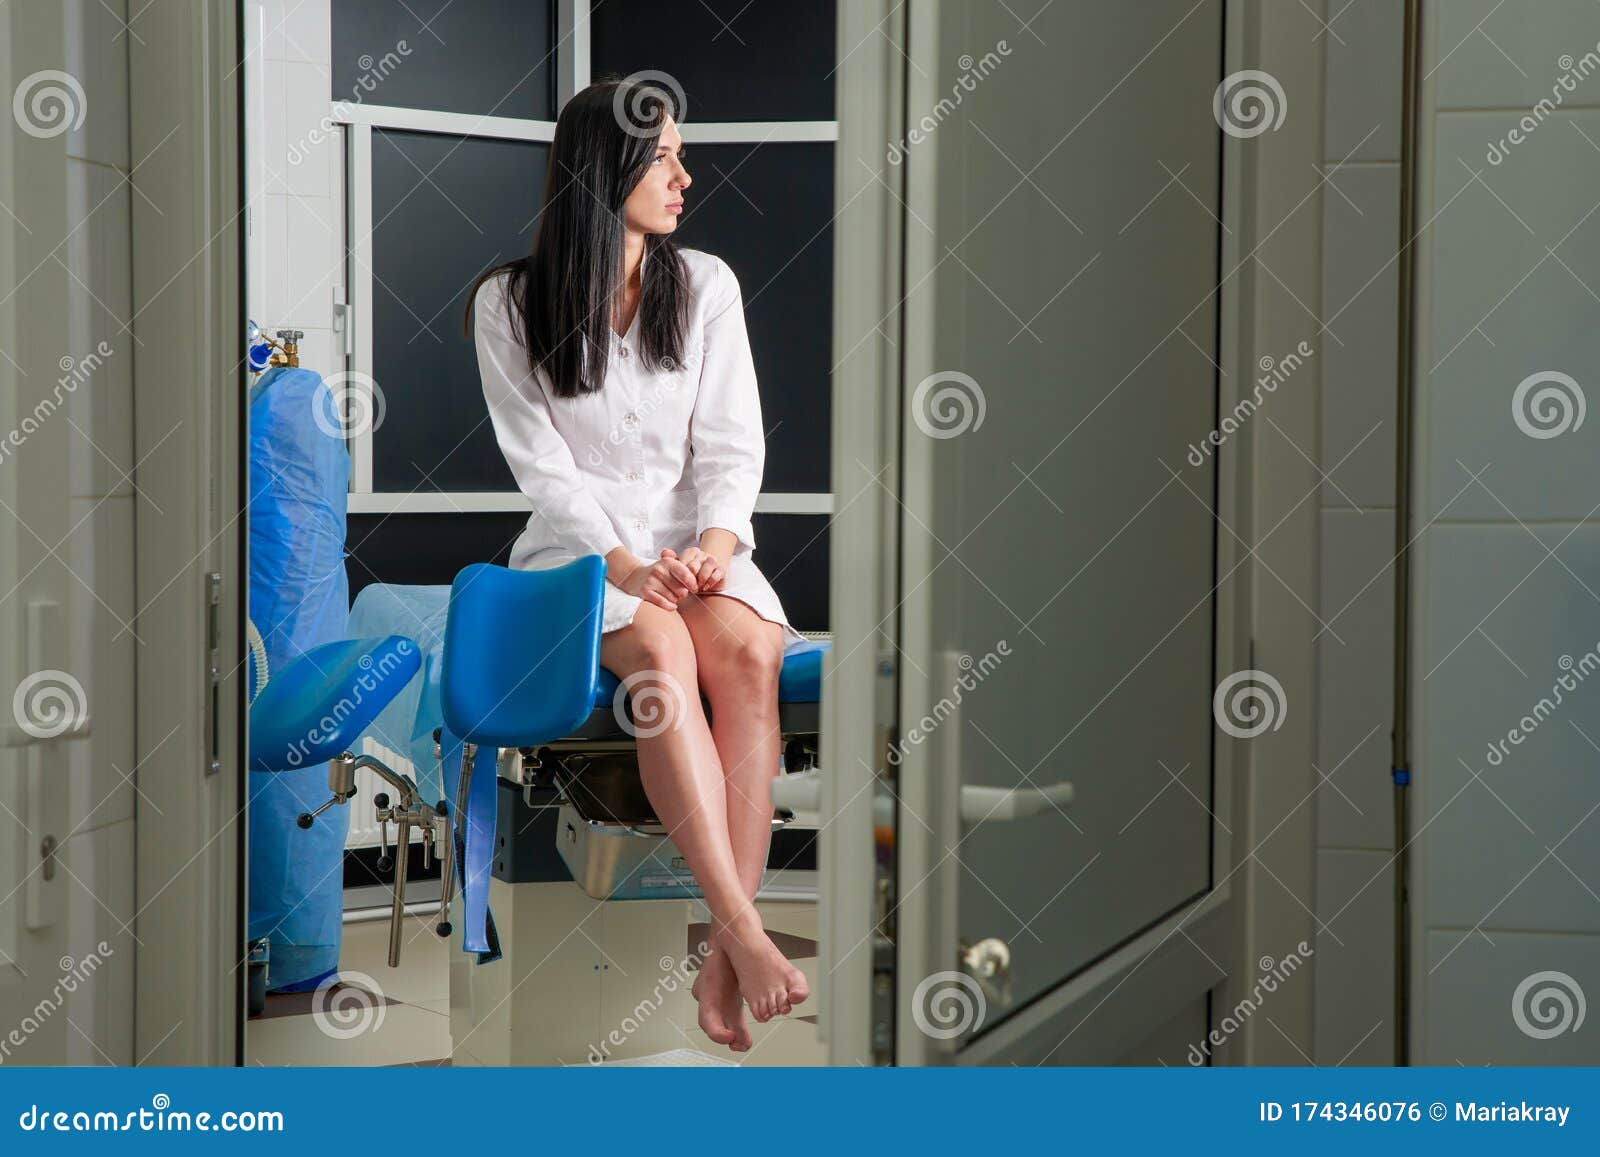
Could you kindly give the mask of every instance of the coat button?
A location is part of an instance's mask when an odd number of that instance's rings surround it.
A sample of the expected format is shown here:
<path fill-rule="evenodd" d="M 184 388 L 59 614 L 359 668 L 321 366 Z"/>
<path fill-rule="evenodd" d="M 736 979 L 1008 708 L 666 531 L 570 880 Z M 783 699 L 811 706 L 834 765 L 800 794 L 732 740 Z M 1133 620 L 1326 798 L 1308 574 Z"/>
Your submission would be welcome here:
<path fill-rule="evenodd" d="M 619 348 L 619 354 L 623 359 L 627 359 L 630 355 L 630 350 L 626 345 Z"/>
<path fill-rule="evenodd" d="M 642 520 L 636 520 L 634 524 L 636 529 L 643 530 L 646 528 L 646 522 Z"/>
<path fill-rule="evenodd" d="M 639 479 L 639 474 L 636 472 L 630 472 L 625 476 L 629 482 L 637 482 Z"/>

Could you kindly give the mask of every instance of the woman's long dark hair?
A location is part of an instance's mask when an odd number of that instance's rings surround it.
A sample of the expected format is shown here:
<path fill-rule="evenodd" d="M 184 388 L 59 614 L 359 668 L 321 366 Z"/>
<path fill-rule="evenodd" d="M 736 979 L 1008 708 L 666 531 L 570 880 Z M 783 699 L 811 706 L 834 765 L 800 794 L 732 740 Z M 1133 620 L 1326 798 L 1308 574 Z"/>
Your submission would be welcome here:
<path fill-rule="evenodd" d="M 468 294 L 466 323 L 470 334 L 472 305 L 483 282 L 508 271 L 507 300 L 512 328 L 528 352 L 531 366 L 545 371 L 558 397 L 571 397 L 600 390 L 605 380 L 611 346 L 613 310 L 622 286 L 624 251 L 624 202 L 645 175 L 654 157 L 665 118 L 676 112 L 672 96 L 661 88 L 609 77 L 582 90 L 565 105 L 558 118 L 547 172 L 545 196 L 529 255 L 497 266 L 479 277 Z M 686 266 L 668 236 L 647 234 L 638 314 L 643 362 L 651 370 L 682 365 L 690 305 Z"/>

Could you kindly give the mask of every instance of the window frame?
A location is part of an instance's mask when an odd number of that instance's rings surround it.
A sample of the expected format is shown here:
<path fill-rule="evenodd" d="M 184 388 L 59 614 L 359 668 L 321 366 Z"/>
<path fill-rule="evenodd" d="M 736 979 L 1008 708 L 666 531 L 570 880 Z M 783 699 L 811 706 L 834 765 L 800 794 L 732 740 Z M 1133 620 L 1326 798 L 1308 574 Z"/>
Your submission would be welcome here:
<path fill-rule="evenodd" d="M 371 413 L 373 372 L 373 236 L 375 228 L 372 189 L 372 136 L 375 129 L 440 134 L 467 138 L 552 143 L 555 121 L 334 101 L 330 95 L 329 120 L 343 136 L 341 183 L 344 191 L 345 269 L 343 296 L 335 305 L 344 342 L 344 380 L 350 413 Z M 364 423 L 348 438 L 352 464 L 349 498 L 350 514 L 503 512 L 532 510 L 532 503 L 519 492 L 427 490 L 375 491 L 373 477 L 374 430 Z M 837 143 L 840 130 L 837 120 L 686 123 L 679 128 L 687 144 L 744 144 Z M 591 81 L 589 0 L 557 0 L 555 60 L 558 109 Z M 833 514 L 834 497 L 831 492 L 761 492 L 755 512 L 775 514 Z"/>

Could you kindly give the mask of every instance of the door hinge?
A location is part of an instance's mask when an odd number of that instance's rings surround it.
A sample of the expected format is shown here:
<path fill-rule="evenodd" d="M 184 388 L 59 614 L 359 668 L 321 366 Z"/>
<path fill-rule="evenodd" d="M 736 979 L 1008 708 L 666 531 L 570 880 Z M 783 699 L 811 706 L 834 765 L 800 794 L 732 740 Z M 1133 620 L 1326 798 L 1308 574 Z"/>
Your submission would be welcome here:
<path fill-rule="evenodd" d="M 342 355 L 347 358 L 354 356 L 354 309 L 342 287 L 334 290 L 333 313 L 333 329 L 342 337 Z"/>
<path fill-rule="evenodd" d="M 221 642 L 220 617 L 223 577 L 219 572 L 207 573 L 205 587 L 206 657 L 206 691 L 208 699 L 205 728 L 205 775 L 210 776 L 220 772 L 220 723 L 221 673 Z"/>

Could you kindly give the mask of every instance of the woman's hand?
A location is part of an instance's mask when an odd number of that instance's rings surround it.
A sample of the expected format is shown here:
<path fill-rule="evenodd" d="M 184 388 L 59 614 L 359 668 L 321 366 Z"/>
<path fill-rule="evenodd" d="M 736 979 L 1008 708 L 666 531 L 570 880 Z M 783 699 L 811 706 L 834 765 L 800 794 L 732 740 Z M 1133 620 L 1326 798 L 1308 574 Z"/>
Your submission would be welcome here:
<path fill-rule="evenodd" d="M 664 550 L 662 554 L 663 558 L 675 558 L 695 574 L 697 581 L 697 593 L 715 593 L 725 585 L 726 575 L 726 564 L 712 554 L 697 546 L 690 546 L 680 556 L 670 550 Z"/>
<path fill-rule="evenodd" d="M 696 574 L 670 551 L 663 551 L 661 560 L 653 563 L 641 563 L 628 573 L 618 585 L 618 589 L 669 610 L 676 610 L 678 601 L 699 590 L 699 580 Z"/>

